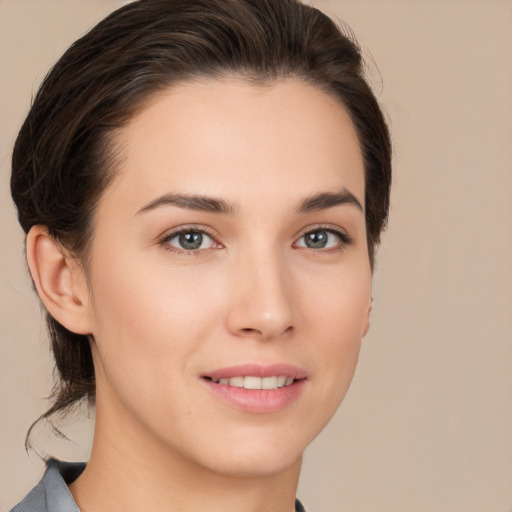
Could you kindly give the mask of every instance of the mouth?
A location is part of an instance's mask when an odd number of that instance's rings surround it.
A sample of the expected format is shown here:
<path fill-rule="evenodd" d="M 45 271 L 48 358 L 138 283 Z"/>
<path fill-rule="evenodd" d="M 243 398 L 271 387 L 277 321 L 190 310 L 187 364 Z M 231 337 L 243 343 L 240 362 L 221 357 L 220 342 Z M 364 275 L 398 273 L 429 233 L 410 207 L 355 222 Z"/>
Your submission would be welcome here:
<path fill-rule="evenodd" d="M 207 376 L 202 378 L 204 378 L 216 384 L 224 385 L 251 390 L 271 390 L 291 386 L 294 382 L 303 379 L 297 379 L 284 375 L 278 375 L 263 377 L 248 375 L 246 376 L 236 376 L 228 378 L 227 377 L 216 379 Z"/>
<path fill-rule="evenodd" d="M 300 398 L 305 387 L 308 377 L 305 371 L 295 366 L 284 364 L 277 364 L 264 366 L 252 364 L 246 364 L 212 371 L 200 376 L 208 389 L 225 403 L 245 412 L 258 413 L 265 413 L 276 412 L 287 407 Z"/>

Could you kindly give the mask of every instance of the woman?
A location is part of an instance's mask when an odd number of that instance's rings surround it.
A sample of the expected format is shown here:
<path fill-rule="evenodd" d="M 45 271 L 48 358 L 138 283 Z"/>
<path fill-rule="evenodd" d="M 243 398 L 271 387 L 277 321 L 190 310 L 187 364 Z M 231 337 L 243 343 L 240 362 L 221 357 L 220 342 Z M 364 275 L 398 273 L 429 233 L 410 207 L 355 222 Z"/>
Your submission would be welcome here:
<path fill-rule="evenodd" d="M 17 139 L 13 155 L 12 192 L 27 239 L 27 257 L 33 281 L 44 305 L 59 377 L 52 406 L 44 417 L 64 412 L 83 399 L 95 406 L 96 422 L 92 452 L 87 466 L 50 461 L 43 480 L 13 511 L 36 510 L 268 510 L 304 510 L 295 498 L 303 451 L 329 420 L 348 390 L 371 311 L 371 279 L 375 250 L 387 218 L 390 181 L 390 141 L 381 111 L 363 76 L 359 49 L 323 13 L 292 0 L 145 0 L 120 8 L 73 45 L 45 79 Z"/>

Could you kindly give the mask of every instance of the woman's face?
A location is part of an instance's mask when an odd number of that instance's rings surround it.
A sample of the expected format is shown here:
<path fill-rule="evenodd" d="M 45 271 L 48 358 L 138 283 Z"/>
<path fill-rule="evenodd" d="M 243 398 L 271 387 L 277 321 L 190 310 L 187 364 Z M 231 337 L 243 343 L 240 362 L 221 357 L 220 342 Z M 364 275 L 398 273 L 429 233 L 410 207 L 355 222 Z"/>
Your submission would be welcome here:
<path fill-rule="evenodd" d="M 361 338 L 367 330 L 371 295 L 371 277 L 365 232 L 363 162 L 354 128 L 340 102 L 316 88 L 297 81 L 281 81 L 266 87 L 253 86 L 235 79 L 187 83 L 160 94 L 117 135 L 120 154 L 119 171 L 97 207 L 88 269 L 90 330 L 95 340 L 92 345 L 97 381 L 97 435 L 136 451 L 183 460 L 213 472 L 243 475 L 277 473 L 297 462 L 306 446 L 329 421 L 348 389 L 357 361 Z"/>

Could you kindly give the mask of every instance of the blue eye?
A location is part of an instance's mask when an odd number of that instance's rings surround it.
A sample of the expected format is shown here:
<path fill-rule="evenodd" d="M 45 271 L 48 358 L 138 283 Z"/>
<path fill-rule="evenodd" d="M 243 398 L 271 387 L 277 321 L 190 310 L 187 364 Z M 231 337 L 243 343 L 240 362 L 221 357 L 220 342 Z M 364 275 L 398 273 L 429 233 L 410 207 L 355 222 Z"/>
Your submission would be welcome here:
<path fill-rule="evenodd" d="M 210 248 L 214 246 L 214 240 L 208 235 L 201 231 L 188 230 L 187 231 L 183 231 L 171 235 L 162 241 L 166 244 L 181 250 L 188 251 L 193 251 Z"/>
<path fill-rule="evenodd" d="M 339 247 L 351 241 L 348 236 L 343 233 L 335 231 L 331 229 L 317 229 L 305 233 L 298 241 L 296 245 L 299 247 L 303 247 L 311 249 L 329 249 Z"/>

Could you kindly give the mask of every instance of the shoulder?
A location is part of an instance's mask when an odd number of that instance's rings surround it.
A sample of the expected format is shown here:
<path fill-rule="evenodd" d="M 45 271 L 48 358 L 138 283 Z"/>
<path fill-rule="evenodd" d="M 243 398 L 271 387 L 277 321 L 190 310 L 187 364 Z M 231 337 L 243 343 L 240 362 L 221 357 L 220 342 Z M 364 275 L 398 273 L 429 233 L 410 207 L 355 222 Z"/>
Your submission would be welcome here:
<path fill-rule="evenodd" d="M 84 463 L 66 463 L 52 459 L 48 462 L 46 471 L 43 477 L 36 487 L 29 492 L 29 493 L 19 504 L 12 508 L 10 512 L 80 512 L 67 486 L 78 477 L 85 467 Z"/>

